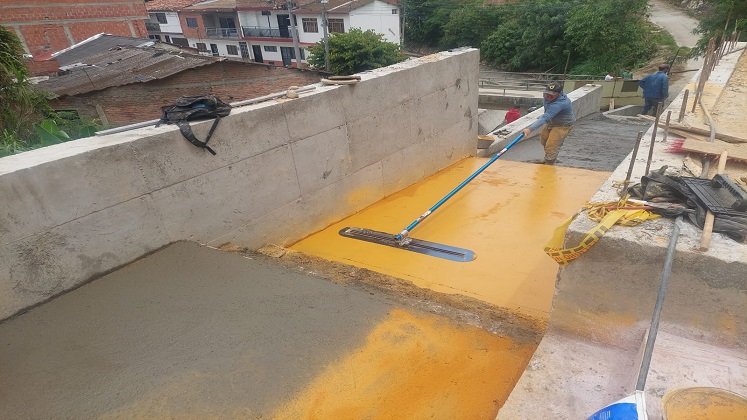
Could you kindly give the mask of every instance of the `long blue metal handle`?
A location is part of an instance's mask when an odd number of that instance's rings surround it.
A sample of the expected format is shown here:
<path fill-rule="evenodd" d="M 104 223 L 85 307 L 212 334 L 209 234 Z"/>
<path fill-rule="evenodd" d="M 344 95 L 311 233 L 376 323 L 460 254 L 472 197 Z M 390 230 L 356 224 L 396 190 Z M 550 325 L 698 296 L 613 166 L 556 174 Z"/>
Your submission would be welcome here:
<path fill-rule="evenodd" d="M 429 209 L 419 217 L 402 230 L 399 234 L 395 235 L 396 240 L 400 241 L 407 237 L 412 230 L 426 218 L 452 197 L 465 186 L 481 173 L 524 137 L 524 133 L 522 133 L 512 141 L 477 170 L 473 173 L 456 187 Z"/>

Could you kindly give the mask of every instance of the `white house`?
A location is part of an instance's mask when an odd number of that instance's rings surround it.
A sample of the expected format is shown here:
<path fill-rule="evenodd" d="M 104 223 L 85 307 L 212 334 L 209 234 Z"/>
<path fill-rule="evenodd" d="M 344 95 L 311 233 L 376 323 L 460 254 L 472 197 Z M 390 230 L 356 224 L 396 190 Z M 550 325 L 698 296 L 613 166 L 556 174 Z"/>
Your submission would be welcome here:
<path fill-rule="evenodd" d="M 289 66 L 294 64 L 295 56 L 291 31 L 292 27 L 286 3 L 272 3 L 265 0 L 236 0 L 239 21 L 241 25 L 243 39 L 251 44 L 252 60 Z M 337 32 L 347 32 L 352 28 L 371 29 L 383 35 L 385 40 L 396 43 L 400 42 L 399 0 L 329 0 L 326 4 L 329 25 L 328 30 L 330 34 Z M 301 60 L 305 60 L 309 48 L 323 39 L 323 15 L 321 2 L 307 2 L 293 8 L 301 51 Z"/>
<path fill-rule="evenodd" d="M 182 46 L 189 46 L 189 43 L 183 32 L 178 12 L 182 9 L 190 6 L 200 0 L 150 0 L 145 3 L 149 15 L 149 19 L 146 23 L 146 29 L 148 30 L 149 38 Z"/>

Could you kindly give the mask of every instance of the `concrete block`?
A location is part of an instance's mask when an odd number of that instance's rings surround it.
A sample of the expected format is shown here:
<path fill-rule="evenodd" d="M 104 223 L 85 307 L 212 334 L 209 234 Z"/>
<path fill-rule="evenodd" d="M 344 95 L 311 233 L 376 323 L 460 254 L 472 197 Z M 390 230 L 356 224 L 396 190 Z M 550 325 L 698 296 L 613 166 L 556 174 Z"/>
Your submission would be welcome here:
<path fill-rule="evenodd" d="M 445 90 L 441 90 L 414 100 L 412 112 L 412 127 L 410 132 L 410 136 L 413 142 L 421 142 L 433 136 L 447 128 L 460 119 L 465 118 L 459 106 L 458 100 L 450 101 Z M 455 116 L 455 110 L 459 115 Z"/>
<path fill-rule="evenodd" d="M 351 159 L 346 126 L 341 126 L 320 134 L 294 142 L 291 146 L 301 192 L 304 195 L 310 194 L 317 190 L 338 180 L 349 173 L 351 165 Z"/>
<path fill-rule="evenodd" d="M 340 88 L 322 92 L 318 92 L 296 99 L 284 101 L 280 107 L 285 117 L 290 135 L 292 141 L 312 136 L 327 131 L 345 124 L 345 113 L 343 109 L 343 95 Z"/>
<path fill-rule="evenodd" d="M 152 192 L 154 203 L 163 216 L 165 227 L 172 241 L 183 240 L 191 240 L 204 243 L 231 230 L 276 207 L 281 206 L 299 197 L 300 191 L 290 148 L 286 145 L 160 190 Z"/>
<path fill-rule="evenodd" d="M 391 154 L 406 147 L 416 141 L 411 135 L 412 119 L 414 104 L 413 100 L 388 109 L 379 113 L 348 123 L 348 137 L 350 141 L 350 147 L 352 163 L 352 170 L 357 170 L 379 161 Z"/>
<path fill-rule="evenodd" d="M 377 201 L 393 191 L 385 190 L 382 183 L 382 166 L 380 162 L 360 170 L 325 187 L 311 195 L 304 196 L 270 211 L 233 231 L 212 240 L 208 245 L 217 246 L 228 242 L 253 249 L 258 248 L 266 244 L 289 245 L 313 232 L 320 230 Z"/>
<path fill-rule="evenodd" d="M 133 155 L 137 160 L 138 166 L 151 190 L 159 189 L 200 175 L 265 152 L 289 142 L 290 138 L 285 119 L 280 110 L 280 103 L 266 103 L 261 105 L 255 105 L 233 109 L 231 114 L 220 121 L 209 144 L 216 152 L 215 156 L 189 143 L 175 126 L 169 126 L 165 132 L 164 127 L 143 129 L 143 139 L 131 143 Z M 204 140 L 214 121 L 191 122 L 192 129 L 198 139 Z"/>
<path fill-rule="evenodd" d="M 354 121 L 377 113 L 412 99 L 413 95 L 413 75 L 410 69 L 399 69 L 395 71 L 391 71 L 381 74 L 370 72 L 360 74 L 362 81 L 355 85 L 344 86 L 338 87 L 342 98 L 346 121 Z"/>
<path fill-rule="evenodd" d="M 18 170 L 0 176 L 0 227 L 0 243 L 5 244 L 26 236 L 42 232 L 53 227 L 84 216 L 145 193 L 147 189 L 142 177 L 135 164 L 126 164 L 135 161 L 132 152 L 126 145 L 114 145 L 27 167 L 19 166 Z"/>
<path fill-rule="evenodd" d="M 155 211 L 149 198 L 144 196 L 99 211 L 0 247 L 0 320 L 5 318 L 27 307 L 41 302 L 78 285 L 91 278 L 128 263 L 141 256 L 170 243 L 163 227 L 159 214 Z"/>
<path fill-rule="evenodd" d="M 413 88 L 412 92 L 415 99 L 424 96 L 429 95 L 436 91 L 443 90 L 458 83 L 461 83 L 466 75 L 461 72 L 459 60 L 463 55 L 469 56 L 469 53 L 462 53 L 459 58 L 453 57 L 449 54 L 445 53 L 439 53 L 422 57 L 415 60 L 419 65 L 411 70 L 412 74 Z"/>

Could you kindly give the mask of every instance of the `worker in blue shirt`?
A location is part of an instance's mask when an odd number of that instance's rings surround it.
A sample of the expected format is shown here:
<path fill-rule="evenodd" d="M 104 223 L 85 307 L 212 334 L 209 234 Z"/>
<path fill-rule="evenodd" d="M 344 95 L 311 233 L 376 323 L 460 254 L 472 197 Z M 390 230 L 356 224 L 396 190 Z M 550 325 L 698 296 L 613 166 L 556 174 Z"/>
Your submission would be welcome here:
<path fill-rule="evenodd" d="M 551 82 L 546 87 L 543 93 L 544 114 L 522 131 L 527 139 L 538 129 L 542 127 L 540 134 L 540 140 L 545 152 L 544 163 L 550 165 L 554 164 L 556 160 L 563 142 L 570 132 L 576 120 L 573 111 L 571 101 L 562 91 L 562 84 L 558 82 Z"/>
<path fill-rule="evenodd" d="M 669 78 L 668 80 L 669 65 L 665 63 L 658 66 L 658 71 L 643 78 L 638 82 L 643 91 L 644 103 L 642 114 L 647 115 L 652 108 L 655 116 L 658 111 L 658 106 L 664 102 L 668 96 L 668 88 Z"/>

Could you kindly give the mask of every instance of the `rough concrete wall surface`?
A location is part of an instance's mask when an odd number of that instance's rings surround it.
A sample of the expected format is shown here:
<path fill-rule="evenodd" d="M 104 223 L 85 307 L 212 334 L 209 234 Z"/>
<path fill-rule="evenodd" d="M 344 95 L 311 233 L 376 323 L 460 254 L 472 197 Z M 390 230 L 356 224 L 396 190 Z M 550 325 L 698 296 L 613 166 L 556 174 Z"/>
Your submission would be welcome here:
<path fill-rule="evenodd" d="M 0 286 L 0 320 L 174 241 L 189 240 L 218 245 L 229 241 L 252 249 L 268 243 L 287 244 L 324 227 L 474 152 L 477 129 L 477 106 L 478 50 L 466 49 L 432 55 L 361 74 L 362 81 L 355 86 L 320 86 L 299 98 L 271 101 L 236 109 L 219 124 L 209 145 L 217 151 L 216 157 L 189 144 L 173 126 L 152 127 L 61 144 L 0 159 Z M 191 124 L 198 138 L 205 138 L 212 121 Z"/>

